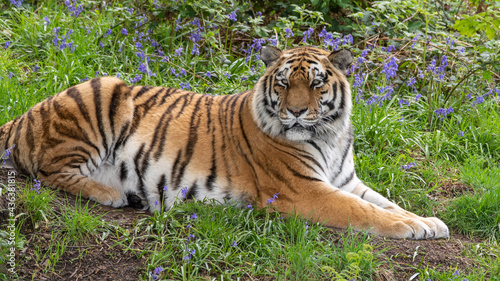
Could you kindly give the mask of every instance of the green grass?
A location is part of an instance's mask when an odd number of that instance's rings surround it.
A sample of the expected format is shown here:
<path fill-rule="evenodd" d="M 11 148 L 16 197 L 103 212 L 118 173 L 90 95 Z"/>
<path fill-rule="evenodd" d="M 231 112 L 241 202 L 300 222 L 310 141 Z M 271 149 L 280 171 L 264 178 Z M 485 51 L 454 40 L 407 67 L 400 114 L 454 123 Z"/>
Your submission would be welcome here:
<path fill-rule="evenodd" d="M 500 97 L 486 94 L 496 89 L 498 80 L 485 78 L 498 74 L 498 44 L 479 35 L 472 38 L 461 37 L 454 50 L 446 42 L 446 37 L 454 37 L 451 28 L 429 16 L 426 27 L 421 15 L 436 12 L 433 7 L 422 7 L 413 20 L 382 23 L 395 38 L 373 41 L 376 45 L 349 78 L 352 86 L 358 74 L 363 73 L 362 93 L 357 100 L 358 89 L 353 86 L 354 109 L 352 118 L 355 129 L 355 163 L 358 176 L 376 190 L 403 207 L 420 215 L 441 217 L 453 231 L 488 240 L 478 249 L 467 250 L 471 257 L 492 271 L 478 268 L 466 276 L 461 269 L 451 268 L 445 272 L 424 267 L 419 269 L 418 280 L 443 280 L 452 279 L 487 280 L 499 273 L 500 262 L 489 257 L 498 254 L 500 199 Z M 322 39 L 318 37 L 325 15 L 307 10 L 309 6 L 289 13 L 297 18 L 266 15 L 266 23 L 255 14 L 259 7 L 243 3 L 232 5 L 215 1 L 205 4 L 193 1 L 159 2 L 162 8 L 156 9 L 152 1 L 115 1 L 104 6 L 90 1 L 82 1 L 84 10 L 77 18 L 73 17 L 61 1 L 26 2 L 18 9 L 5 0 L 0 5 L 0 125 L 24 113 L 36 103 L 85 79 L 105 75 L 119 75 L 128 83 L 139 74 L 144 75 L 136 84 L 183 87 L 187 81 L 191 89 L 199 93 L 230 94 L 250 89 L 263 72 L 264 66 L 253 53 L 249 58 L 243 50 L 260 37 L 278 39 L 281 47 L 298 46 L 307 27 L 316 28 L 308 44 L 322 45 Z M 22 223 L 17 226 L 19 250 L 23 247 L 22 225 L 35 230 L 48 225 L 55 228 L 51 235 L 58 241 L 36 255 L 37 262 L 45 263 L 46 273 L 55 270 L 70 241 L 82 243 L 112 237 L 114 242 L 146 260 L 140 278 L 147 280 L 156 267 L 163 267 L 160 276 L 180 280 L 201 280 L 207 276 L 218 279 L 255 278 L 286 280 L 348 279 L 370 280 L 384 262 L 370 245 L 370 236 L 350 233 L 339 238 L 323 227 L 310 224 L 306 232 L 304 220 L 292 217 L 283 220 L 276 213 L 190 202 L 139 220 L 133 229 L 124 229 L 111 223 L 104 224 L 92 205 L 77 203 L 75 207 L 54 205 L 56 193 L 44 187 L 39 195 L 30 183 L 20 193 Z M 357 22 L 354 43 L 345 45 L 359 58 L 366 47 L 364 40 L 372 37 L 373 26 L 361 19 Z M 454 198 L 435 197 L 446 182 L 465 184 L 473 188 L 473 193 Z M 436 75 L 426 70 L 435 56 L 438 65 L 445 54 L 450 62 L 444 79 L 440 82 Z M 393 55 L 400 59 L 397 77 L 386 80 L 386 75 L 381 73 L 385 63 Z M 59 28 L 59 40 L 72 29 L 67 41 L 79 46 L 72 52 L 69 47 L 62 50 L 53 44 L 54 28 Z M 151 28 L 150 38 L 160 46 L 168 61 L 162 61 L 163 56 L 150 40 L 142 41 L 142 49 L 135 46 L 135 31 L 146 33 Z M 376 87 L 394 87 L 394 93 L 381 104 L 370 104 L 370 98 L 380 94 Z M 410 49 L 411 39 L 419 32 L 431 36 L 429 43 L 418 42 Z M 417 77 L 421 69 L 425 78 L 417 78 L 417 92 L 405 84 L 410 77 Z M 193 54 L 192 33 L 200 33 L 199 55 Z M 433 110 L 454 107 L 454 112 L 441 120 Z M 371 11 L 375 18 L 385 16 L 380 4 Z M 227 17 L 236 7 L 240 8 L 236 23 Z M 394 44 L 399 51 L 389 53 L 381 49 Z M 143 12 L 148 20 L 135 30 Z M 205 28 L 201 30 L 192 22 L 196 16 Z M 295 38 L 287 38 L 285 28 L 292 28 Z M 151 74 L 137 70 L 143 63 Z M 136 240 L 144 244 L 146 249 L 136 249 Z M 466 47 L 466 54 L 458 54 L 457 47 Z M 416 163 L 415 167 L 403 169 L 408 163 Z M 121 28 L 126 28 L 130 35 L 122 35 Z M 3 46 L 8 40 L 13 43 L 4 50 Z M 136 8 L 133 15 L 127 10 L 130 6 Z M 477 99 L 484 96 L 484 102 L 476 103 Z M 109 28 L 113 34 L 104 37 Z M 143 50 L 145 58 L 136 55 Z M 398 105 L 404 99 L 409 105 Z M 270 10 L 278 10 L 272 2 Z M 182 47 L 182 55 L 175 54 Z M 465 77 L 473 69 L 474 75 Z M 416 93 L 423 96 L 416 101 Z M 190 218 L 195 212 L 198 219 Z M 453 275 L 458 269 L 461 276 Z M 186 69 L 186 75 L 178 74 Z"/>

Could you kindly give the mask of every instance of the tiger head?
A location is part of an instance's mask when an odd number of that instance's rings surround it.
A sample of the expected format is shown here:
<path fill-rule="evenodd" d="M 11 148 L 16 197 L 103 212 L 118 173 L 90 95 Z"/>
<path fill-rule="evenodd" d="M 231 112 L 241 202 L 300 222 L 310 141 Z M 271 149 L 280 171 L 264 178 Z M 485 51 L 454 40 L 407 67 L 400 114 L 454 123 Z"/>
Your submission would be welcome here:
<path fill-rule="evenodd" d="M 348 121 L 352 105 L 349 84 L 345 77 L 347 69 L 354 59 L 350 51 L 344 50 L 331 52 L 313 47 L 302 47 L 283 51 L 275 47 L 267 46 L 261 49 L 261 59 L 267 67 L 265 75 L 260 79 L 255 90 L 255 95 L 252 102 L 254 118 L 261 130 L 273 137 L 282 137 L 291 141 L 306 141 L 317 137 L 328 136 L 342 129 Z"/>

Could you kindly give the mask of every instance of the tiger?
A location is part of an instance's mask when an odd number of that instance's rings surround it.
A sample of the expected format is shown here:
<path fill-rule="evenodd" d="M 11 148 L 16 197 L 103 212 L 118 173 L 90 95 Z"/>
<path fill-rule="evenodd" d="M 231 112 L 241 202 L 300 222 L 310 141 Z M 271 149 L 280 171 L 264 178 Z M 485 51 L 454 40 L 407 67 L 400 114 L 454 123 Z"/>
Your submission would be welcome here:
<path fill-rule="evenodd" d="M 350 118 L 353 105 L 347 72 L 353 60 L 352 52 L 346 49 L 330 51 L 310 46 L 282 50 L 273 46 L 263 46 L 260 51 L 260 59 L 265 66 L 265 73 L 251 90 L 231 95 L 211 95 L 164 87 L 129 85 L 115 77 L 99 77 L 71 87 L 35 105 L 24 114 L 0 127 L 0 153 L 11 148 L 11 161 L 17 171 L 39 180 L 45 185 L 93 200 L 101 204 L 118 208 L 128 206 L 151 211 L 171 208 L 177 203 L 192 199 L 200 201 L 207 199 L 223 204 L 234 203 L 241 207 L 250 206 L 274 210 L 285 215 L 295 215 L 330 227 L 347 228 L 393 238 L 426 239 L 449 238 L 449 230 L 444 222 L 434 217 L 422 217 L 405 210 L 364 184 L 356 175 L 353 154 L 353 128 Z"/>

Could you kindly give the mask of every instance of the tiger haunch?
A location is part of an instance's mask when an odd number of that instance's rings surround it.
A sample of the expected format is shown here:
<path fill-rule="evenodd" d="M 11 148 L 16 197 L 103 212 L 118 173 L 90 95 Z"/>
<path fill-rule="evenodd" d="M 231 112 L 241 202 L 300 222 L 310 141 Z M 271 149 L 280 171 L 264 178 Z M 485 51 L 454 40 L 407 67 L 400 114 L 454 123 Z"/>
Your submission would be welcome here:
<path fill-rule="evenodd" d="M 118 207 L 129 205 L 146 209 L 159 209 L 163 203 L 168 209 L 178 200 L 209 198 L 222 202 L 257 203 L 258 207 L 265 207 L 269 198 L 279 192 L 279 198 L 272 204 L 278 211 L 297 214 L 336 227 L 352 226 L 356 229 L 390 237 L 419 239 L 448 237 L 448 227 L 437 218 L 423 218 L 402 209 L 362 183 L 356 176 L 353 158 L 353 133 L 350 117 L 352 105 L 349 84 L 344 75 L 353 58 L 349 51 L 330 52 L 312 47 L 304 47 L 283 51 L 273 47 L 262 47 L 261 58 L 268 68 L 253 90 L 230 96 L 208 96 L 171 88 L 140 86 L 128 86 L 118 78 L 103 77 L 72 87 L 36 105 L 26 113 L 0 128 L 0 148 L 4 150 L 16 144 L 12 151 L 12 160 L 17 170 L 33 177 L 38 177 L 44 184 L 93 199 L 103 204 Z"/>

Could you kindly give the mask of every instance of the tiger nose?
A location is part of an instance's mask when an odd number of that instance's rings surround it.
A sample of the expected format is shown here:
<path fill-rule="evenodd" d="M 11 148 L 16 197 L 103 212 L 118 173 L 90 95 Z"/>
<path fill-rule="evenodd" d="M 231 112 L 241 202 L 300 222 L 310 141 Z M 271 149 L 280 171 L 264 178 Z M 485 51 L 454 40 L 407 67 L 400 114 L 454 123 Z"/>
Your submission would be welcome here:
<path fill-rule="evenodd" d="M 303 109 L 291 108 L 287 108 L 288 111 L 296 117 L 298 117 L 305 113 L 307 110 L 307 108 Z"/>

